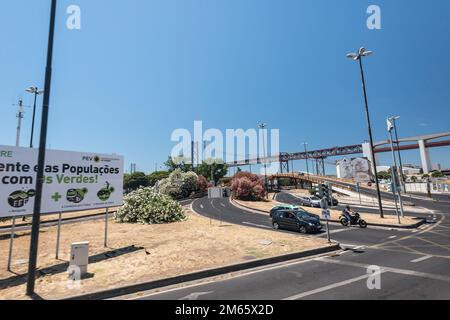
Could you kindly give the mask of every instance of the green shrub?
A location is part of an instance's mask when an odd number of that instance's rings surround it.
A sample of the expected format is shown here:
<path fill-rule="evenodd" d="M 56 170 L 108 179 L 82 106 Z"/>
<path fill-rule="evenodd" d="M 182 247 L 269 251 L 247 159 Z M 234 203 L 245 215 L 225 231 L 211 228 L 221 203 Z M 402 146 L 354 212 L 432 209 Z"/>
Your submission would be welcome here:
<path fill-rule="evenodd" d="M 186 218 L 184 214 L 183 209 L 177 201 L 172 200 L 169 196 L 158 193 L 152 188 L 149 187 L 145 188 L 141 188 L 128 194 L 124 199 L 124 206 L 118 210 L 114 217 L 116 222 L 123 223 L 157 224 L 171 223 L 184 220 Z"/>
<path fill-rule="evenodd" d="M 193 172 L 189 172 L 185 173 L 178 169 L 171 173 L 167 179 L 161 180 L 158 186 L 159 192 L 163 194 L 167 195 L 175 199 L 181 199 L 189 197 L 193 193 L 197 192 L 199 189 L 198 180 L 198 176 Z"/>

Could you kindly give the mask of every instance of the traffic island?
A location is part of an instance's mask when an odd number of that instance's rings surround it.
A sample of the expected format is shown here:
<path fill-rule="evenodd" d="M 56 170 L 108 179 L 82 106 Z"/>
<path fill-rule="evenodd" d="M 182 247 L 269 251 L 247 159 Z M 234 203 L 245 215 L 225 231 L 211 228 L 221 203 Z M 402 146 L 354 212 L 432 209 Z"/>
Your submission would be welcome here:
<path fill-rule="evenodd" d="M 276 233 L 270 230 L 225 224 L 202 217 L 185 208 L 187 217 L 185 221 L 169 224 L 157 225 L 121 224 L 109 221 L 109 248 L 103 248 L 104 221 L 86 221 L 62 226 L 60 260 L 55 260 L 55 250 L 57 227 L 42 229 L 40 236 L 36 292 L 42 299 L 60 299 L 70 297 L 81 297 L 87 299 L 101 298 L 144 288 L 151 288 L 228 273 L 264 265 L 339 250 L 337 244 L 329 244 L 324 239 L 308 237 L 292 233 Z M 17 233 L 12 267 L 14 273 L 6 272 L 6 259 L 0 260 L 0 299 L 26 299 L 25 288 L 29 242 L 30 238 L 28 232 Z M 89 241 L 90 245 L 88 275 L 78 286 L 67 281 L 67 272 L 71 242 Z M 9 240 L 0 240 L 0 256 L 7 257 Z"/>
<path fill-rule="evenodd" d="M 399 228 L 412 229 L 417 228 L 424 224 L 426 221 L 420 218 L 408 217 L 400 218 L 401 224 L 399 224 L 397 216 L 388 215 L 382 218 L 378 215 L 369 213 L 359 212 L 361 214 L 361 218 L 367 222 L 369 226 L 392 228 Z M 279 205 L 284 204 L 275 200 L 255 201 L 245 201 L 233 199 L 231 201 L 233 205 L 262 214 L 268 215 L 271 209 Z M 330 209 L 331 218 L 330 222 L 340 223 L 340 217 L 342 212 L 339 210 Z M 322 216 L 322 208 L 300 207 L 311 213 Z"/>

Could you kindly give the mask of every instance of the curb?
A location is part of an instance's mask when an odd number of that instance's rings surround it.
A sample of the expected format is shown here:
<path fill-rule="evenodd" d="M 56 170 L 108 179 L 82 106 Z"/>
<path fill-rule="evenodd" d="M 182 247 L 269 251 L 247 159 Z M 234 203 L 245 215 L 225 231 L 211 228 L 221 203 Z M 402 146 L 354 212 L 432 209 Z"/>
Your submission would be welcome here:
<path fill-rule="evenodd" d="M 204 270 L 192 273 L 169 278 L 146 282 L 130 285 L 118 288 L 110 289 L 93 293 L 60 299 L 63 300 L 102 300 L 155 289 L 202 279 L 255 268 L 298 259 L 310 257 L 323 254 L 337 251 L 341 249 L 339 243 L 332 244 L 333 245 L 286 255 L 279 256 L 262 259 L 211 269 Z"/>
<path fill-rule="evenodd" d="M 416 229 L 426 223 L 426 219 L 419 219 L 421 220 L 417 223 L 412 225 L 390 225 L 384 224 L 368 223 L 368 226 L 370 226 L 386 228 L 393 229 L 391 228 L 398 229 Z M 247 206 L 238 203 L 233 200 L 231 200 L 231 204 L 241 209 L 255 211 L 266 214 L 270 213 L 269 212 L 257 209 L 251 208 Z M 340 221 L 338 220 L 328 220 L 328 222 L 335 223 L 340 223 Z M 323 219 L 319 219 L 323 222 L 327 222 Z"/>

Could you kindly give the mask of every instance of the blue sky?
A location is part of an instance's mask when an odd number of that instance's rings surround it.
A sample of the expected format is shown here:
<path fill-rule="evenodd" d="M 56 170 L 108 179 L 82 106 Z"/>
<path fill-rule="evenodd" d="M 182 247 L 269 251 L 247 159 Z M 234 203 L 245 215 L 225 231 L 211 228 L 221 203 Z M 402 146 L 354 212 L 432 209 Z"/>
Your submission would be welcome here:
<path fill-rule="evenodd" d="M 364 45 L 376 53 L 365 61 L 369 97 L 375 140 L 387 139 L 385 119 L 388 115 L 397 114 L 403 117 L 399 122 L 401 137 L 450 131 L 450 91 L 448 87 L 450 39 L 450 2 L 446 0 L 425 1 L 301 0 L 94 0 L 59 0 L 48 144 L 53 149 L 123 154 L 127 163 L 136 162 L 138 170 L 151 171 L 165 160 L 174 145 L 170 140 L 171 132 L 178 128 L 192 129 L 194 120 L 203 120 L 205 128 L 252 128 L 262 120 L 281 130 L 281 151 L 300 151 L 302 141 L 308 141 L 311 149 L 361 143 L 367 139 L 367 133 L 361 88 L 357 65 L 345 58 L 345 54 Z M 13 145 L 15 141 L 16 111 L 13 105 L 22 96 L 26 105 L 32 105 L 32 99 L 22 90 L 33 84 L 43 87 L 50 1 L 15 0 L 2 3 L 0 14 L 1 47 L 0 52 L 0 144 Z M 72 4 L 80 5 L 82 12 L 82 30 L 70 31 L 65 27 L 67 7 Z M 366 9 L 372 3 L 382 8 L 382 30 L 368 30 Z M 450 167 L 450 148 L 431 150 L 432 161 Z M 27 108 L 22 133 L 22 146 L 28 145 L 32 111 Z M 405 161 L 420 164 L 418 150 L 404 153 Z M 390 163 L 389 153 L 381 158 L 384 165 Z M 304 163 L 297 162 L 296 170 L 304 170 Z"/>

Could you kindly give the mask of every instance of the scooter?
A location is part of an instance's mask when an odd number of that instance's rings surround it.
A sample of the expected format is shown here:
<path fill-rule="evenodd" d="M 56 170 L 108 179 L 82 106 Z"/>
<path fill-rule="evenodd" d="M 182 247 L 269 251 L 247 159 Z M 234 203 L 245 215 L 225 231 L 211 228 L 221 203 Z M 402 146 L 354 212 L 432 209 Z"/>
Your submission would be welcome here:
<path fill-rule="evenodd" d="M 355 213 L 354 215 L 351 215 L 351 220 L 350 224 L 351 226 L 358 225 L 362 228 L 364 229 L 367 228 L 367 223 L 365 220 L 361 219 L 361 217 L 359 213 Z M 347 217 L 343 214 L 341 214 L 340 219 L 340 223 L 344 226 L 349 226 L 349 222 Z"/>

